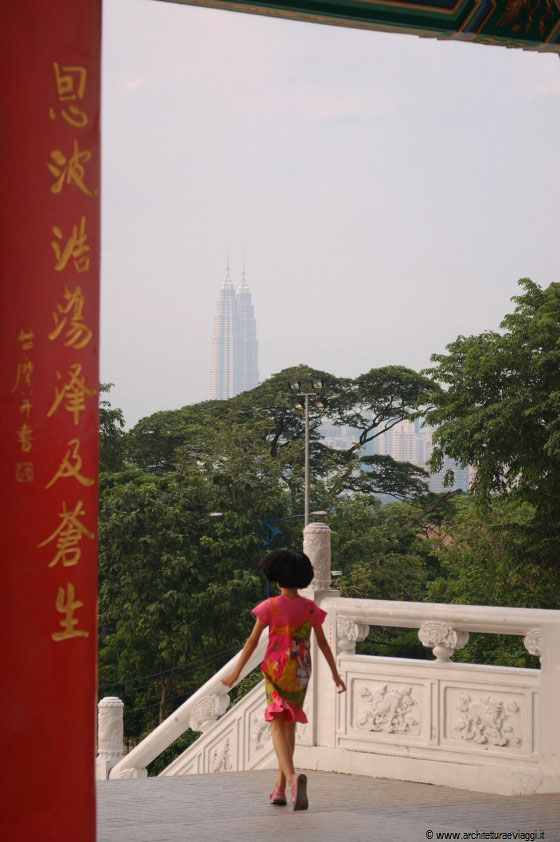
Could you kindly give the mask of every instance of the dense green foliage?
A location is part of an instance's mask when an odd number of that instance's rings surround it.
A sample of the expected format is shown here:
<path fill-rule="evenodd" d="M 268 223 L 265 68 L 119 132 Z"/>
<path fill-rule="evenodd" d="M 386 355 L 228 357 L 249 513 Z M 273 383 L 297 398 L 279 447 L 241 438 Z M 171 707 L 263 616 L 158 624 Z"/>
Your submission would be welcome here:
<path fill-rule="evenodd" d="M 353 380 L 313 371 L 304 365 L 282 371 L 255 388 L 227 401 L 209 401 L 175 410 L 157 413 L 140 421 L 128 435 L 129 459 L 141 469 L 159 473 L 197 465 L 217 474 L 248 452 L 261 460 L 263 475 L 273 469 L 283 489 L 291 496 L 292 505 L 301 511 L 304 456 L 304 414 L 295 409 L 288 383 L 294 379 L 310 382 L 313 376 L 320 376 L 326 384 L 328 403 L 325 409 L 310 408 L 311 471 L 315 484 L 313 495 L 316 506 L 324 494 L 335 495 L 348 491 L 384 492 L 402 499 L 425 491 L 424 472 L 415 465 L 394 462 L 390 457 L 368 456 L 364 450 L 367 444 L 400 421 L 414 417 L 418 407 L 428 404 L 437 388 L 429 379 L 403 367 L 395 366 L 376 369 Z M 336 426 L 352 426 L 359 436 L 356 444 L 343 451 L 327 447 L 321 441 L 318 427 L 328 422 Z"/>
<path fill-rule="evenodd" d="M 170 699 L 191 692 L 238 648 L 248 630 L 248 609 L 264 596 L 264 586 L 256 563 L 262 552 L 262 542 L 255 528 L 262 517 L 263 499 L 274 506 L 273 491 L 259 475 L 261 467 L 248 458 L 242 469 L 222 472 L 217 483 L 215 474 L 177 472 L 161 474 L 131 470 L 102 477 L 100 519 L 100 686 L 121 684 L 128 695 L 131 711 L 141 707 L 144 713 L 136 719 L 133 734 L 146 729 L 168 712 Z M 216 522 L 208 516 L 224 501 L 224 486 L 230 499 L 228 507 L 223 507 L 224 517 Z M 135 682 L 138 675 L 152 676 L 146 687 L 137 688 Z"/>
<path fill-rule="evenodd" d="M 446 388 L 434 393 L 433 405 L 426 414 L 427 422 L 437 427 L 432 464 L 434 471 L 441 466 L 444 454 L 477 469 L 472 495 L 459 503 L 455 515 L 444 523 L 446 539 L 438 549 L 443 574 L 427 588 L 427 597 L 441 601 L 549 608 L 557 608 L 560 600 L 560 570 L 558 549 L 560 532 L 560 284 L 554 282 L 544 290 L 527 278 L 520 280 L 523 294 L 514 297 L 515 309 L 502 320 L 501 331 L 489 331 L 477 336 L 459 337 L 447 347 L 447 353 L 433 356 L 434 367 L 427 374 Z M 478 635 L 458 657 L 485 660 L 490 649 L 498 644 L 502 663 L 523 664 L 532 661 L 516 639 L 490 642 Z"/>
<path fill-rule="evenodd" d="M 559 604 L 560 578 L 557 549 L 560 537 L 560 284 L 543 289 L 525 279 L 513 313 L 505 317 L 500 331 L 456 339 L 423 376 L 399 366 L 376 369 L 351 381 L 301 366 L 281 372 L 254 389 L 227 401 L 211 401 L 151 415 L 126 433 L 121 411 L 101 402 L 100 587 L 100 694 L 118 694 L 125 702 L 125 735 L 139 739 L 238 651 L 251 626 L 250 608 L 267 594 L 257 563 L 269 546 L 300 546 L 303 508 L 304 417 L 294 409 L 288 381 L 320 375 L 326 383 L 327 409 L 310 408 L 312 508 L 326 510 L 333 535 L 333 566 L 343 572 L 337 583 L 344 595 L 371 598 L 554 608 Z M 427 494 L 424 472 L 418 466 L 368 454 L 368 443 L 397 422 L 420 415 L 437 428 L 432 468 L 439 469 L 445 455 L 478 469 L 473 493 Z M 474 634 L 468 646 L 454 656 L 456 660 L 535 666 L 518 639 Z M 430 658 L 414 631 L 375 628 L 361 647 L 362 652 Z M 353 427 L 358 441 L 343 452 L 327 447 L 319 432 L 323 423 Z M 382 506 L 377 494 L 390 494 L 396 502 Z M 195 736 L 189 732 L 180 739 L 183 747 Z"/>
<path fill-rule="evenodd" d="M 500 332 L 489 331 L 477 336 L 459 337 L 447 347 L 447 354 L 435 355 L 431 359 L 437 364 L 428 372 L 434 381 L 448 387 L 433 393 L 433 403 L 426 415 L 427 422 L 438 428 L 434 436 L 433 469 L 441 467 L 444 454 L 476 468 L 474 491 L 480 496 L 508 492 L 534 506 L 536 521 L 542 526 L 559 524 L 560 502 L 560 283 L 554 283 L 544 290 L 527 278 L 519 281 L 525 293 L 514 298 L 515 310 L 503 319 Z M 551 538 L 556 545 L 560 536 L 557 531 Z"/>
<path fill-rule="evenodd" d="M 426 586 L 426 600 L 435 602 L 541 608 L 557 608 L 560 594 L 560 566 L 543 565 L 536 554 L 534 544 L 534 507 L 509 495 L 494 495 L 489 502 L 478 500 L 475 495 L 463 495 L 454 502 L 454 511 L 443 518 L 438 530 L 438 536 L 431 541 L 432 551 L 438 558 L 440 573 Z M 538 666 L 535 659 L 527 653 L 520 637 L 472 635 L 468 646 L 455 654 L 454 660 L 481 663 L 498 663 L 514 666 Z"/>
<path fill-rule="evenodd" d="M 238 649 L 250 626 L 250 608 L 267 593 L 257 564 L 268 545 L 300 545 L 303 504 L 304 424 L 302 414 L 295 409 L 288 382 L 295 377 L 309 378 L 312 372 L 303 366 L 282 372 L 254 389 L 228 401 L 210 401 L 142 419 L 129 433 L 124 433 L 122 414 L 105 399 L 101 406 L 100 585 L 100 691 L 119 693 L 126 703 L 126 732 L 137 737 L 166 716 L 173 704 L 194 690 Z M 327 384 L 329 404 L 325 411 L 312 407 L 310 425 L 313 508 L 333 510 L 341 491 L 361 489 L 391 493 L 398 499 L 425 493 L 424 471 L 413 465 L 396 462 L 388 457 L 361 459 L 361 451 L 374 436 L 412 414 L 434 389 L 428 379 L 400 366 L 372 371 L 352 382 L 319 372 Z M 323 419 L 339 425 L 353 423 L 361 439 L 347 451 L 334 451 L 321 441 L 318 429 Z"/>
<path fill-rule="evenodd" d="M 125 420 L 121 410 L 112 408 L 109 400 L 101 399 L 99 403 L 99 466 L 100 472 L 112 472 L 122 470 L 125 464 L 126 452 L 125 442 L 126 438 L 124 430 Z M 99 389 L 100 394 L 108 393 L 114 384 L 100 384 Z"/>

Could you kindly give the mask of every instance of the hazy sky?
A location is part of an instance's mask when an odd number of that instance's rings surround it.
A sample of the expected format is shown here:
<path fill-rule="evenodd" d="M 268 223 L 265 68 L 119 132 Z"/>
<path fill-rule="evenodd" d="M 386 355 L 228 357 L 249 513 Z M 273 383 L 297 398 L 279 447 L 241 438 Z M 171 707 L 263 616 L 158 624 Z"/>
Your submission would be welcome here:
<path fill-rule="evenodd" d="M 542 285 L 558 280 L 558 240 L 560 112 L 560 62 L 558 56 L 293 22 L 146 0 L 104 0 L 103 85 L 102 380 L 116 383 L 110 399 L 123 410 L 129 426 L 146 414 L 208 399 L 212 321 L 229 248 L 232 279 L 240 282 L 243 258 L 257 318 L 260 379 L 299 362 L 342 376 L 354 376 L 381 365 L 400 364 L 419 369 L 458 335 L 497 328 L 523 275 Z"/>

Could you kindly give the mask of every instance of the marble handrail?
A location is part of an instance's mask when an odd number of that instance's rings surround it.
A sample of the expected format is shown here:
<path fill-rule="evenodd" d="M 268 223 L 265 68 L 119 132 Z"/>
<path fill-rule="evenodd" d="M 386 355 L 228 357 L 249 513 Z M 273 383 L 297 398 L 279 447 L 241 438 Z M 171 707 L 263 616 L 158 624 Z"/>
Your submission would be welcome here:
<path fill-rule="evenodd" d="M 229 703 L 228 688 L 221 682 L 221 678 L 233 669 L 239 657 L 239 652 L 229 661 L 152 732 L 148 735 L 128 754 L 112 768 L 109 775 L 110 779 L 147 777 L 146 767 L 188 729 L 204 730 L 204 726 L 214 721 L 224 713 Z M 239 681 L 249 674 L 263 660 L 268 638 L 264 635 L 241 674 Z"/>
<path fill-rule="evenodd" d="M 330 614 L 346 617 L 362 624 L 405 628 L 420 628 L 425 622 L 436 621 L 448 624 L 459 630 L 500 634 L 525 635 L 534 628 L 560 624 L 560 611 L 554 610 L 454 604 L 429 603 L 349 598 L 328 598 L 321 600 L 321 607 Z"/>

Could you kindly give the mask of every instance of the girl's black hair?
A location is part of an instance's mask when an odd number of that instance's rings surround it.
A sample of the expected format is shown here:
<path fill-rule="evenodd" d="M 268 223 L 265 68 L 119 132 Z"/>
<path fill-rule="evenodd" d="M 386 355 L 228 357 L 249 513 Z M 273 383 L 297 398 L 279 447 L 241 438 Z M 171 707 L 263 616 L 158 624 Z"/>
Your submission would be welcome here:
<path fill-rule="evenodd" d="M 310 584 L 314 576 L 314 571 L 309 558 L 302 552 L 290 550 L 277 550 L 268 554 L 261 562 L 261 567 L 268 581 L 277 583 L 280 587 L 293 588 L 305 588 Z"/>

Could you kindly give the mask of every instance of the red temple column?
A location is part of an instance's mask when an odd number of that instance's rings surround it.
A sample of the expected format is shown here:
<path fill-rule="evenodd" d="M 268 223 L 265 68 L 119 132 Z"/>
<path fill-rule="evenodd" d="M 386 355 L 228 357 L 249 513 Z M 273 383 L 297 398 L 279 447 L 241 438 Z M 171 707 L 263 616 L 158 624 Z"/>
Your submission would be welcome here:
<path fill-rule="evenodd" d="M 0 207 L 1 223 L 0 283 L 2 332 L 1 492 L 2 498 L 2 713 L 2 793 L 4 838 L 11 841 L 93 842 L 95 838 L 94 770 L 96 699 L 96 623 L 99 235 L 100 145 L 99 141 L 101 0 L 19 0 L 8 4 L 3 17 L 0 100 L 2 106 Z"/>

